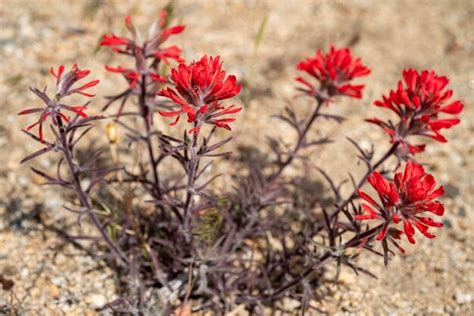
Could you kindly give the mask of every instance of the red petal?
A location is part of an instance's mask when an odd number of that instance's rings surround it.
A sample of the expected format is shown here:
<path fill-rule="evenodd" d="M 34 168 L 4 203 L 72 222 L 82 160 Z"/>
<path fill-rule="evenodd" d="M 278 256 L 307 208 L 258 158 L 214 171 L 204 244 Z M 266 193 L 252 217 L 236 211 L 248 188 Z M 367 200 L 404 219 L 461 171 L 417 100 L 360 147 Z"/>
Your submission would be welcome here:
<path fill-rule="evenodd" d="M 430 127 L 435 130 L 446 128 L 446 129 L 451 127 L 460 123 L 460 120 L 458 119 L 443 119 L 441 120 L 433 121 L 429 123 Z"/>
<path fill-rule="evenodd" d="M 380 240 L 384 239 L 387 233 L 388 228 L 388 224 L 385 224 L 380 232 L 377 236 L 376 239 L 380 241 Z"/>
<path fill-rule="evenodd" d="M 444 107 L 440 108 L 440 111 L 445 113 L 454 114 L 459 114 L 463 109 L 464 105 L 458 100 Z"/>
<path fill-rule="evenodd" d="M 184 112 L 182 111 L 173 111 L 167 112 L 163 111 L 159 111 L 159 114 L 165 117 L 179 116 L 180 115 Z"/>
<path fill-rule="evenodd" d="M 379 207 L 379 204 L 368 195 L 364 192 L 360 190 L 357 190 L 358 195 L 363 199 L 370 203 L 370 204 L 374 206 Z"/>
<path fill-rule="evenodd" d="M 74 90 L 78 90 L 81 91 L 86 89 L 97 85 L 98 83 L 99 85 L 100 80 L 94 80 L 90 82 L 85 84 L 82 86 Z"/>
<path fill-rule="evenodd" d="M 28 114 L 40 112 L 45 110 L 42 108 L 34 108 L 32 109 L 27 109 L 22 111 L 17 114 L 18 115 L 23 115 Z"/>
<path fill-rule="evenodd" d="M 413 226 L 409 222 L 408 220 L 404 220 L 404 230 L 407 237 L 410 243 L 415 244 L 415 240 L 414 240 L 413 236 L 415 232 Z"/>

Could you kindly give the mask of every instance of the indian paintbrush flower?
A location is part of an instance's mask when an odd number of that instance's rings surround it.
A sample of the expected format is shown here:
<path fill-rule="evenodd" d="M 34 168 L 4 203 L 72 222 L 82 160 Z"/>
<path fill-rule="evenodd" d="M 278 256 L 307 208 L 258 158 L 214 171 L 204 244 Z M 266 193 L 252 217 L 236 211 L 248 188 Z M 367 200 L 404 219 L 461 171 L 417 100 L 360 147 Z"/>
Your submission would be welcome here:
<path fill-rule="evenodd" d="M 421 234 L 428 238 L 436 237 L 428 231 L 430 227 L 443 227 L 442 223 L 436 222 L 426 214 L 433 214 L 439 216 L 444 215 L 444 206 L 436 199 L 443 195 L 444 191 L 443 187 L 436 188 L 436 182 L 434 178 L 431 174 L 427 174 L 422 166 L 410 160 L 406 164 L 404 173 L 400 172 L 395 173 L 393 181 L 388 180 L 382 176 L 379 172 L 375 171 L 368 178 L 368 182 L 377 192 L 380 202 L 378 202 L 363 191 L 359 190 L 358 195 L 367 202 L 361 205 L 365 213 L 354 216 L 356 220 L 379 220 L 383 222 L 383 226 L 375 239 L 382 240 L 388 236 L 403 253 L 403 249 L 399 245 L 394 242 L 392 238 L 399 239 L 402 234 L 405 234 L 410 243 L 414 243 L 415 226 Z M 403 232 L 393 226 L 401 222 L 403 223 Z"/>
<path fill-rule="evenodd" d="M 219 118 L 222 116 L 239 112 L 242 108 L 233 105 L 226 107 L 222 105 L 221 101 L 231 98 L 237 95 L 241 89 L 241 85 L 237 83 L 236 77 L 232 75 L 227 76 L 225 71 L 222 68 L 222 64 L 219 56 L 213 57 L 203 56 L 199 61 L 195 61 L 188 65 L 182 64 L 172 70 L 171 75 L 171 80 L 176 90 L 169 88 L 160 91 L 159 95 L 170 99 L 176 104 L 180 106 L 180 109 L 176 111 L 162 111 L 158 112 L 163 116 L 170 117 L 176 117 L 175 121 L 170 124 L 175 125 L 180 120 L 181 115 L 186 114 L 189 122 L 195 125 L 189 132 L 198 132 L 203 123 L 207 123 L 230 130 L 229 123 L 235 121 L 235 118 Z"/>
<path fill-rule="evenodd" d="M 132 35 L 132 38 L 117 36 L 113 34 L 104 36 L 99 46 L 107 46 L 111 47 L 113 51 L 122 54 L 131 55 L 135 55 L 137 49 L 141 51 L 145 58 L 153 57 L 158 60 L 163 60 L 168 63 L 168 59 L 173 59 L 179 62 L 183 62 L 185 60 L 180 57 L 181 49 L 175 45 L 163 48 L 161 46 L 170 36 L 179 34 L 183 32 L 186 26 L 182 25 L 178 25 L 170 27 L 166 27 L 168 15 L 166 11 L 162 11 L 158 19 L 150 30 L 149 38 L 142 43 L 138 41 L 140 37 L 132 22 L 132 18 L 129 16 L 125 17 L 125 24 L 127 28 Z"/>
<path fill-rule="evenodd" d="M 424 70 L 421 73 L 413 69 L 403 70 L 403 79 L 398 82 L 397 89 L 391 90 L 388 96 L 383 96 L 382 100 L 375 101 L 375 105 L 381 107 L 386 108 L 396 113 L 399 118 L 399 122 L 395 125 L 391 121 L 386 122 L 377 118 L 368 119 L 367 121 L 381 127 L 391 138 L 392 143 L 399 141 L 412 155 L 423 151 L 425 144 L 413 145 L 407 141 L 407 136 L 418 135 L 432 138 L 440 142 L 447 142 L 447 140 L 441 133 L 441 129 L 448 129 L 460 122 L 460 118 L 440 118 L 439 115 L 443 113 L 454 115 L 459 114 L 463 108 L 463 104 L 458 100 L 450 101 L 454 91 L 446 88 L 449 82 L 448 78 L 443 76 L 439 76 L 433 71 Z"/>
<path fill-rule="evenodd" d="M 140 95 L 144 95 L 147 100 L 144 100 L 147 105 L 154 102 L 148 97 L 156 95 L 156 91 L 160 90 L 160 84 L 167 82 L 167 78 L 161 74 L 160 66 L 162 61 L 168 64 L 170 60 L 174 60 L 178 62 L 185 62 L 181 55 L 181 49 L 175 45 L 167 47 L 162 47 L 164 42 L 171 36 L 181 33 L 186 28 L 182 25 L 168 27 L 167 11 L 162 11 L 158 19 L 150 30 L 150 36 L 146 39 L 141 41 L 141 36 L 135 27 L 130 16 L 125 17 L 125 25 L 132 37 L 121 37 L 114 35 L 105 35 L 100 45 L 111 47 L 113 51 L 134 58 L 134 67 L 118 66 L 117 67 L 105 65 L 105 69 L 110 72 L 122 74 L 129 84 L 129 88 L 121 95 L 124 99 L 128 98 L 130 94 Z M 154 113 L 146 109 L 142 109 L 142 113 Z M 144 88 L 151 91 L 147 93 L 143 93 Z M 152 117 L 147 115 L 147 120 L 152 121 Z M 122 106 L 117 114 L 120 115 L 122 110 Z M 112 100 L 117 100 L 117 98 L 112 98 Z"/>
<path fill-rule="evenodd" d="M 298 70 L 305 72 L 318 81 L 318 86 L 316 86 L 300 76 L 295 79 L 304 85 L 304 87 L 298 89 L 309 95 L 326 99 L 338 95 L 345 95 L 356 98 L 362 98 L 363 84 L 355 85 L 351 83 L 354 78 L 366 76 L 370 74 L 370 69 L 363 65 L 359 58 L 354 58 L 348 48 L 337 49 L 331 45 L 329 53 L 324 53 L 318 50 L 316 55 L 300 62 L 296 65 Z"/>
<path fill-rule="evenodd" d="M 80 106 L 73 106 L 67 105 L 61 102 L 61 99 L 66 96 L 76 93 L 89 97 L 93 97 L 94 95 L 83 91 L 99 84 L 99 80 L 93 80 L 77 88 L 73 87 L 76 82 L 86 77 L 90 74 L 90 70 L 80 70 L 77 65 L 73 65 L 72 69 L 68 73 L 64 74 L 64 66 L 59 66 L 57 72 L 51 67 L 51 74 L 57 79 L 56 84 L 56 95 L 52 100 L 45 92 L 45 90 L 41 91 L 35 88 L 30 88 L 30 90 L 38 96 L 43 102 L 45 106 L 43 107 L 26 109 L 18 113 L 18 115 L 22 115 L 38 113 L 40 114 L 39 119 L 34 123 L 28 126 L 26 129 L 28 131 L 38 125 L 38 137 L 41 142 L 44 142 L 43 131 L 43 124 L 49 116 L 55 126 L 58 122 L 59 117 L 66 122 L 70 121 L 69 117 L 60 110 L 66 110 L 84 118 L 89 116 L 85 113 L 88 103 Z"/>

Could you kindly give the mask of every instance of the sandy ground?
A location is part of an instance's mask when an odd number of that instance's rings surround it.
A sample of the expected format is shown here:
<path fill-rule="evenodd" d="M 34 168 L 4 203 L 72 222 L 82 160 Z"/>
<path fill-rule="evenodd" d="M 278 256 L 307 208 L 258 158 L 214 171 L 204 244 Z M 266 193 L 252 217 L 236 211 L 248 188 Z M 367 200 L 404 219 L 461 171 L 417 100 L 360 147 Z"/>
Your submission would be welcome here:
<path fill-rule="evenodd" d="M 344 140 L 345 135 L 364 140 L 366 147 L 373 141 L 379 153 L 388 146 L 386 137 L 377 128 L 361 122 L 364 117 L 389 114 L 373 107 L 371 102 L 395 85 L 405 67 L 433 69 L 449 77 L 456 96 L 466 103 L 461 124 L 445 133 L 450 140 L 447 144 L 431 143 L 419 160 L 427 164 L 438 180 L 447 187 L 445 225 L 435 240 L 422 240 L 414 247 L 407 246 L 409 254 L 393 259 L 387 268 L 380 258 L 368 255 L 359 262 L 373 271 L 380 278 L 358 277 L 345 270 L 338 285 L 326 286 L 327 298 L 320 306 L 330 314 L 395 315 L 474 315 L 474 216 L 473 212 L 474 98 L 474 2 L 469 0 L 407 1 L 350 0 L 344 1 L 274 0 L 260 1 L 176 0 L 177 16 L 188 27 L 184 35 L 172 40 L 185 48 L 185 56 L 189 61 L 206 53 L 221 55 L 228 70 L 240 78 L 251 77 L 253 96 L 235 129 L 236 143 L 256 146 L 267 134 L 284 135 L 286 126 L 270 120 L 270 115 L 278 113 L 294 94 L 295 62 L 332 43 L 341 46 L 353 43 L 353 49 L 374 72 L 369 78 L 361 80 L 367 83 L 364 100 L 337 102 L 329 111 L 349 117 L 343 126 L 328 125 L 321 129 L 340 141 L 311 153 L 311 165 L 322 166 L 340 180 L 350 171 L 360 175 L 362 168 L 354 170 L 355 152 Z M 124 32 L 121 17 L 133 13 L 138 24 L 149 25 L 161 5 L 156 1 L 111 1 L 93 17 L 84 17 L 84 8 L 90 1 L 0 0 L 0 265 L 0 273 L 15 281 L 15 297 L 0 289 L 0 313 L 8 313 L 11 303 L 27 315 L 95 315 L 95 309 L 114 297 L 114 284 L 110 271 L 103 269 L 84 252 L 64 243 L 53 227 L 66 227 L 76 233 L 73 217 L 60 208 L 64 199 L 54 190 L 31 184 L 38 182 L 26 166 L 19 166 L 20 159 L 35 148 L 18 130 L 27 123 L 15 115 L 20 109 L 38 102 L 27 90 L 28 85 L 41 86 L 54 83 L 48 74 L 49 66 L 76 63 L 92 70 L 102 81 L 99 95 L 106 95 L 124 83 L 105 73 L 102 64 L 111 62 L 111 54 L 95 51 L 101 33 Z M 255 33 L 265 16 L 268 23 L 252 69 Z M 297 166 L 291 172 L 306 172 L 316 174 L 311 166 Z M 35 164 L 45 168 L 52 165 L 53 158 L 40 160 Z M 97 96 L 94 102 L 100 107 L 104 100 Z"/>

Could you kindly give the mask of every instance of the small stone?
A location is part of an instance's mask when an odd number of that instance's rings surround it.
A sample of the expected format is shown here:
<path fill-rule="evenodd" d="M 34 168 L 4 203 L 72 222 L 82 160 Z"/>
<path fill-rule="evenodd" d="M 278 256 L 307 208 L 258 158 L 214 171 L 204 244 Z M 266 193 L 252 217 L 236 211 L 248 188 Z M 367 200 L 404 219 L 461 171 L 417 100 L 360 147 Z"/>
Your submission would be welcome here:
<path fill-rule="evenodd" d="M 453 314 L 454 312 L 454 307 L 451 305 L 445 305 L 444 307 L 444 311 L 450 314 Z"/>
<path fill-rule="evenodd" d="M 340 275 L 339 277 L 339 281 L 340 283 L 348 285 L 356 283 L 357 279 L 357 276 L 351 271 L 347 271 L 343 270 Z"/>
<path fill-rule="evenodd" d="M 52 298 L 56 300 L 60 298 L 61 294 L 60 288 L 57 286 L 53 284 L 51 284 L 48 288 L 50 294 Z"/>
<path fill-rule="evenodd" d="M 431 314 L 443 314 L 444 310 L 443 305 L 431 305 L 429 306 L 428 307 L 427 312 Z"/>
<path fill-rule="evenodd" d="M 61 253 L 60 253 L 56 256 L 55 260 L 56 264 L 60 266 L 64 265 L 67 261 L 67 259 L 65 255 Z"/>
<path fill-rule="evenodd" d="M 465 293 L 459 290 L 457 290 L 454 296 L 455 300 L 457 304 L 462 305 L 468 303 L 470 303 L 472 300 L 472 294 L 468 293 Z"/>
<path fill-rule="evenodd" d="M 21 278 L 27 278 L 29 274 L 29 272 L 27 268 L 23 268 L 20 273 Z"/>
<path fill-rule="evenodd" d="M 295 310 L 301 306 L 301 304 L 299 301 L 285 297 L 283 300 L 283 304 L 282 304 L 285 309 L 290 310 Z"/>
<path fill-rule="evenodd" d="M 58 286 L 62 284 L 63 283 L 62 278 L 58 277 L 55 277 L 51 279 L 51 281 L 53 284 Z"/>
<path fill-rule="evenodd" d="M 87 299 L 89 303 L 92 308 L 96 309 L 104 307 L 107 303 L 107 299 L 104 295 L 100 294 L 90 294 Z"/>

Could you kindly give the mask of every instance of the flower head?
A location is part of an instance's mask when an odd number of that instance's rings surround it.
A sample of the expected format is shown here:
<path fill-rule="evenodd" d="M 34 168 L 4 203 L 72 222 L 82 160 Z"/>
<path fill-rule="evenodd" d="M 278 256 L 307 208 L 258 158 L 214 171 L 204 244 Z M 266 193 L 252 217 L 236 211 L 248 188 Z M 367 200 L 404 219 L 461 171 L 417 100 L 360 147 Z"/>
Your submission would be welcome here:
<path fill-rule="evenodd" d="M 56 85 L 57 91 L 54 99 L 50 99 L 46 93 L 35 88 L 30 88 L 30 90 L 38 96 L 43 102 L 45 106 L 37 108 L 32 108 L 24 110 L 18 113 L 18 115 L 23 115 L 39 113 L 40 115 L 37 121 L 26 128 L 27 132 L 37 126 L 38 126 L 38 137 L 41 142 L 44 142 L 43 133 L 43 124 L 49 117 L 56 126 L 60 120 L 61 120 L 67 123 L 71 119 L 61 110 L 65 110 L 84 118 L 88 118 L 88 116 L 85 112 L 89 103 L 89 102 L 84 105 L 76 106 L 72 106 L 61 103 L 61 98 L 74 93 L 78 93 L 88 97 L 93 97 L 94 95 L 85 92 L 83 91 L 98 84 L 100 80 L 94 80 L 81 86 L 78 88 L 73 88 L 74 83 L 89 75 L 90 71 L 88 70 L 80 70 L 77 65 L 73 65 L 72 70 L 64 75 L 64 66 L 60 66 L 56 72 L 52 67 L 51 69 L 51 73 L 57 80 Z"/>
<path fill-rule="evenodd" d="M 64 65 L 59 66 L 56 72 L 53 67 L 50 70 L 51 74 L 57 79 L 56 85 L 57 89 L 57 94 L 59 98 L 76 93 L 78 93 L 88 97 L 96 96 L 83 91 L 94 86 L 98 84 L 101 80 L 93 80 L 77 88 L 72 89 L 72 86 L 78 81 L 86 77 L 90 74 L 90 70 L 83 70 L 79 69 L 75 63 L 69 72 L 63 75 L 64 71 Z"/>
<path fill-rule="evenodd" d="M 235 106 L 224 107 L 220 101 L 236 96 L 241 91 L 241 86 L 237 82 L 236 76 L 231 75 L 226 77 L 226 73 L 222 68 L 222 64 L 219 56 L 215 57 L 204 56 L 198 61 L 193 62 L 189 65 L 181 64 L 171 72 L 171 80 L 176 90 L 169 88 L 161 90 L 158 95 L 168 98 L 181 107 L 178 111 L 165 112 L 160 110 L 160 114 L 164 116 L 176 116 L 176 120 L 172 124 L 176 124 L 182 114 L 187 114 L 188 122 L 195 122 L 195 127 L 189 132 L 198 132 L 202 123 L 207 123 L 228 129 L 230 129 L 229 123 L 234 121 L 234 118 L 218 118 L 224 115 L 237 113 L 242 109 Z"/>
<path fill-rule="evenodd" d="M 399 239 L 403 232 L 393 226 L 403 221 L 404 233 L 411 244 L 415 242 L 414 236 L 415 232 L 414 226 L 427 238 L 432 238 L 436 237 L 429 232 L 429 227 L 442 227 L 443 224 L 435 221 L 425 215 L 430 213 L 439 216 L 444 215 L 444 206 L 436 199 L 445 193 L 443 187 L 436 188 L 436 182 L 432 175 L 426 173 L 423 167 L 409 160 L 406 165 L 403 173 L 401 172 L 396 173 L 393 181 L 386 180 L 379 172 L 374 172 L 369 176 L 368 181 L 377 192 L 380 202 L 376 202 L 372 197 L 362 191 L 358 191 L 359 196 L 367 202 L 362 205 L 364 213 L 355 216 L 355 220 L 379 220 L 383 222 L 382 227 L 376 239 L 382 240 L 388 237 L 403 253 L 403 249 L 392 239 Z"/>
<path fill-rule="evenodd" d="M 139 33 L 133 24 L 131 16 L 125 16 L 125 25 L 132 36 L 131 38 L 105 34 L 99 46 L 110 46 L 114 52 L 135 56 L 138 50 L 146 58 L 152 57 L 158 60 L 162 60 L 166 62 L 170 59 L 173 59 L 179 62 L 185 61 L 180 57 L 181 49 L 175 45 L 168 47 L 160 47 L 170 36 L 178 34 L 184 31 L 185 27 L 184 25 L 178 25 L 170 27 L 167 27 L 168 21 L 167 17 L 168 17 L 167 11 L 163 10 L 158 19 L 150 30 L 150 37 L 142 43 L 137 40 L 140 38 Z"/>
<path fill-rule="evenodd" d="M 147 103 L 151 103 L 156 96 L 156 92 L 161 89 L 163 83 L 168 82 L 168 79 L 160 73 L 160 66 L 162 61 L 168 64 L 172 60 L 179 62 L 185 62 L 181 55 L 181 49 L 175 45 L 163 47 L 163 43 L 172 35 L 181 33 L 185 27 L 181 25 L 168 27 L 167 11 L 162 11 L 159 18 L 150 31 L 149 37 L 144 40 L 139 40 L 142 38 L 133 23 L 131 16 L 125 17 L 125 25 L 131 36 L 127 37 L 110 36 L 106 35 L 101 42 L 101 46 L 109 46 L 115 52 L 129 56 L 134 59 L 134 67 L 104 65 L 107 71 L 123 75 L 129 86 L 127 90 L 120 94 L 121 97 L 126 98 L 131 95 L 142 95 L 143 89 L 148 91 L 144 93 Z M 106 107 L 118 99 L 110 97 L 110 101 Z M 120 115 L 125 103 L 124 101 L 117 114 Z M 149 117 L 150 123 L 153 117 Z"/>
<path fill-rule="evenodd" d="M 447 140 L 441 133 L 441 129 L 447 129 L 460 123 L 460 119 L 456 118 L 440 118 L 439 115 L 443 113 L 454 115 L 460 113 L 463 108 L 463 104 L 458 100 L 450 100 L 454 92 L 447 88 L 449 81 L 447 77 L 437 75 L 434 71 L 429 71 L 425 70 L 420 73 L 414 69 L 403 70 L 403 79 L 398 82 L 397 89 L 390 91 L 389 96 L 383 96 L 382 100 L 375 101 L 375 105 L 381 107 L 386 108 L 396 113 L 400 120 L 395 126 L 392 122 L 386 122 L 376 118 L 367 120 L 368 122 L 373 123 L 383 128 L 390 136 L 392 142 L 400 141 L 413 155 L 424 150 L 425 145 L 412 145 L 407 141 L 407 137 L 413 135 L 417 135 L 429 137 L 441 142 L 447 142 Z"/>
<path fill-rule="evenodd" d="M 319 83 L 319 87 L 317 87 L 302 77 L 298 77 L 295 79 L 306 87 L 298 89 L 312 96 L 328 98 L 338 95 L 345 95 L 356 98 L 361 98 L 364 85 L 355 85 L 350 83 L 354 78 L 366 76 L 371 73 L 370 69 L 363 65 L 359 58 L 354 58 L 348 48 L 338 49 L 331 45 L 329 53 L 323 53 L 318 50 L 316 55 L 300 62 L 297 65 L 297 69 L 305 72 L 314 78 Z"/>

